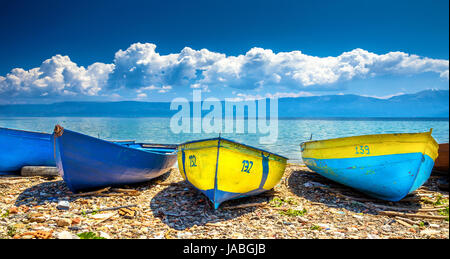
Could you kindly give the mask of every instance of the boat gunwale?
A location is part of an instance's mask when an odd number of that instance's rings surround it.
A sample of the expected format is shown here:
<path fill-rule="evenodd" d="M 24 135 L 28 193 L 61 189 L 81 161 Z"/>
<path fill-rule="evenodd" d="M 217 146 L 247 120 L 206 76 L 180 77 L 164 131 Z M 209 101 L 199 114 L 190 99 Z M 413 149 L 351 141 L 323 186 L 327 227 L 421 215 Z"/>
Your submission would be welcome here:
<path fill-rule="evenodd" d="M 0 127 L 0 130 L 4 130 L 14 132 L 22 132 L 29 133 L 40 134 L 48 136 L 50 136 L 53 134 L 51 133 L 37 131 L 25 130 L 20 129 L 16 129 L 4 127 Z"/>
<path fill-rule="evenodd" d="M 310 150 L 321 150 L 339 148 L 352 147 L 356 144 L 360 144 L 358 143 L 351 143 L 353 144 L 338 145 L 330 147 L 311 148 L 307 148 Z M 381 143 L 387 143 L 394 144 L 392 143 L 406 144 L 419 143 L 426 144 L 430 142 L 426 141 L 408 141 L 410 142 L 404 141 L 384 141 Z M 375 144 L 380 143 L 382 142 L 364 142 L 364 144 Z M 431 142 L 430 144 L 432 144 Z"/>
<path fill-rule="evenodd" d="M 307 143 L 308 144 L 323 142 L 330 142 L 338 140 L 344 140 L 352 138 L 362 138 L 372 136 L 378 136 L 399 135 L 403 136 L 410 135 L 417 135 L 421 134 L 425 135 L 429 137 L 433 143 L 431 144 L 439 145 L 435 139 L 431 136 L 431 132 L 429 130 L 428 132 L 408 133 L 391 133 L 373 134 L 363 135 L 334 138 L 321 140 L 317 140 L 301 142 L 300 145 L 302 152 Z M 394 141 L 390 140 L 392 141 L 384 141 L 382 142 L 389 143 L 426 143 L 429 141 L 402 141 L 398 140 Z M 333 148 L 351 146 L 358 143 L 356 140 L 354 143 L 350 144 L 336 145 L 332 147 L 318 148 L 313 148 L 316 150 Z M 380 143 L 380 141 L 364 141 L 365 145 L 366 144 Z"/>
<path fill-rule="evenodd" d="M 185 142 L 179 145 L 178 144 L 179 148 L 183 148 L 181 146 L 189 144 L 192 144 L 201 142 L 219 140 L 223 140 L 236 144 L 241 145 L 248 148 L 254 149 L 254 150 L 268 153 L 282 158 L 288 160 L 288 158 L 284 156 L 259 148 L 255 147 L 245 144 L 226 138 L 220 137 L 216 137 L 214 138 L 203 139 Z M 198 149 L 205 148 L 203 147 L 202 147 Z"/>
<path fill-rule="evenodd" d="M 134 140 L 107 140 L 107 141 L 120 143 L 124 143 L 128 142 L 132 143 L 136 143 L 136 141 Z"/>
<path fill-rule="evenodd" d="M 123 148 L 133 150 L 140 152 L 149 153 L 160 155 L 168 156 L 175 155 L 177 152 L 177 148 L 173 148 L 175 150 L 174 151 L 170 153 L 165 153 L 153 151 L 146 151 L 141 149 L 129 147 L 125 145 L 119 143 L 113 142 L 106 140 L 98 138 L 75 131 L 69 130 L 69 132 L 79 134 L 83 136 L 87 137 L 110 144 Z M 58 138 L 53 134 L 51 135 L 55 137 L 53 138 Z M 65 134 L 63 132 L 61 136 L 58 137 L 60 137 Z M 134 143 L 137 144 L 143 144 L 141 143 Z M 66 129 L 64 128 L 64 131 L 68 129 Z M 171 148 L 169 148 L 169 149 L 173 149 Z M 163 145 L 165 144 L 160 144 Z"/>
<path fill-rule="evenodd" d="M 164 148 L 177 150 L 178 149 L 178 145 L 176 144 L 166 144 L 150 143 L 142 143 L 140 142 L 136 143 L 136 142 L 133 144 L 141 145 L 142 148 Z M 151 145 L 160 146 L 158 147 L 147 147 L 144 145 L 146 145 L 153 146 Z"/>

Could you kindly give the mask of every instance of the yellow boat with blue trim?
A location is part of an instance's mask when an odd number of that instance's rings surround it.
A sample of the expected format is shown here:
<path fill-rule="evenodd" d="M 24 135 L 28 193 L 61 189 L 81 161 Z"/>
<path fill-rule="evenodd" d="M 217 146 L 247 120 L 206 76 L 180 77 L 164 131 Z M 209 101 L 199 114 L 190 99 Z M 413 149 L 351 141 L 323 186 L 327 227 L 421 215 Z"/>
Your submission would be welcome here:
<path fill-rule="evenodd" d="M 325 177 L 340 183 L 354 188 L 375 198 L 391 201 L 398 201 L 425 183 L 429 177 L 438 153 L 438 144 L 431 135 L 432 129 L 429 132 L 367 135 L 306 142 L 301 144 L 302 158 L 307 167 Z"/>
<path fill-rule="evenodd" d="M 179 170 L 183 178 L 189 183 L 208 197 L 217 209 L 221 203 L 227 200 L 258 194 L 271 189 L 280 181 L 284 173 L 287 161 L 287 158 L 267 151 L 236 142 L 225 138 L 216 138 L 200 140 L 183 143 L 178 146 L 178 160 Z"/>

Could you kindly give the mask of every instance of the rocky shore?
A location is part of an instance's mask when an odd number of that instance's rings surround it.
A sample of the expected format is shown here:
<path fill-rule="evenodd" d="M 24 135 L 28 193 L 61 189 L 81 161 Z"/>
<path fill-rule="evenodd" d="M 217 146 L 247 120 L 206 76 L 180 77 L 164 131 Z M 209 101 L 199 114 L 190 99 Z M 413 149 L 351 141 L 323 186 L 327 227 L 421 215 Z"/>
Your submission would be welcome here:
<path fill-rule="evenodd" d="M 107 188 L 87 193 L 72 194 L 59 176 L 49 178 L 40 176 L 28 177 L 5 175 L 0 176 L 0 239 L 31 239 L 36 238 L 89 239 L 96 238 L 119 239 L 170 239 L 225 238 L 330 239 L 423 239 L 435 238 L 449 239 L 448 202 L 448 192 L 438 188 L 438 178 L 449 176 L 432 175 L 425 185 L 399 202 L 387 202 L 373 199 L 347 187 L 334 183 L 302 166 L 290 164 L 287 168 L 281 182 L 272 190 L 260 195 L 224 202 L 218 210 L 214 210 L 210 202 L 200 193 L 183 181 L 177 169 L 149 182 L 117 188 Z"/>

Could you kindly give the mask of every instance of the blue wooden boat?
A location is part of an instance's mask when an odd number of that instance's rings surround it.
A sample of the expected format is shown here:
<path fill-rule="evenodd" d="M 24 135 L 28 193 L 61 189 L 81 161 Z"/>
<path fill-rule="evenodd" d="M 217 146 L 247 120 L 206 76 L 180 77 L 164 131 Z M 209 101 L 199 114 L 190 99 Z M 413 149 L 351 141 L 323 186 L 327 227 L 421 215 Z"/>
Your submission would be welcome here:
<path fill-rule="evenodd" d="M 19 171 L 24 166 L 55 166 L 55 162 L 53 153 L 52 134 L 19 130 L 4 128 L 0 128 L 0 171 L 6 172 L 15 171 Z"/>
<path fill-rule="evenodd" d="M 177 158 L 176 145 L 135 143 L 134 141 L 114 142 L 103 140 L 72 131 L 65 129 L 57 124 L 53 133 L 56 165 L 59 173 L 63 178 L 70 190 L 74 192 L 96 188 L 110 186 L 114 186 L 148 181 L 165 173 L 176 163 Z"/>

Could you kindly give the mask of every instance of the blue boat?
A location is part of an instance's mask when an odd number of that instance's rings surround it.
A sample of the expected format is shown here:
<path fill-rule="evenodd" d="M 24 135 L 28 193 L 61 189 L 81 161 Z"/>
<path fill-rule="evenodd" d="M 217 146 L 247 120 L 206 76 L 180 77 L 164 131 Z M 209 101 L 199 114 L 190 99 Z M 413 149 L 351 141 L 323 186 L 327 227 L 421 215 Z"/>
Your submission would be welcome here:
<path fill-rule="evenodd" d="M 0 171 L 7 172 L 18 171 L 25 166 L 55 166 L 54 156 L 53 152 L 52 135 L 46 133 L 34 132 L 4 128 L 0 128 Z"/>
<path fill-rule="evenodd" d="M 59 173 L 62 177 L 71 191 L 75 192 L 102 187 L 122 185 L 148 181 L 165 173 L 176 163 L 177 157 L 177 145 L 135 143 L 134 141 L 114 142 L 103 140 L 72 131 L 65 129 L 57 124 L 53 133 L 56 165 Z"/>

